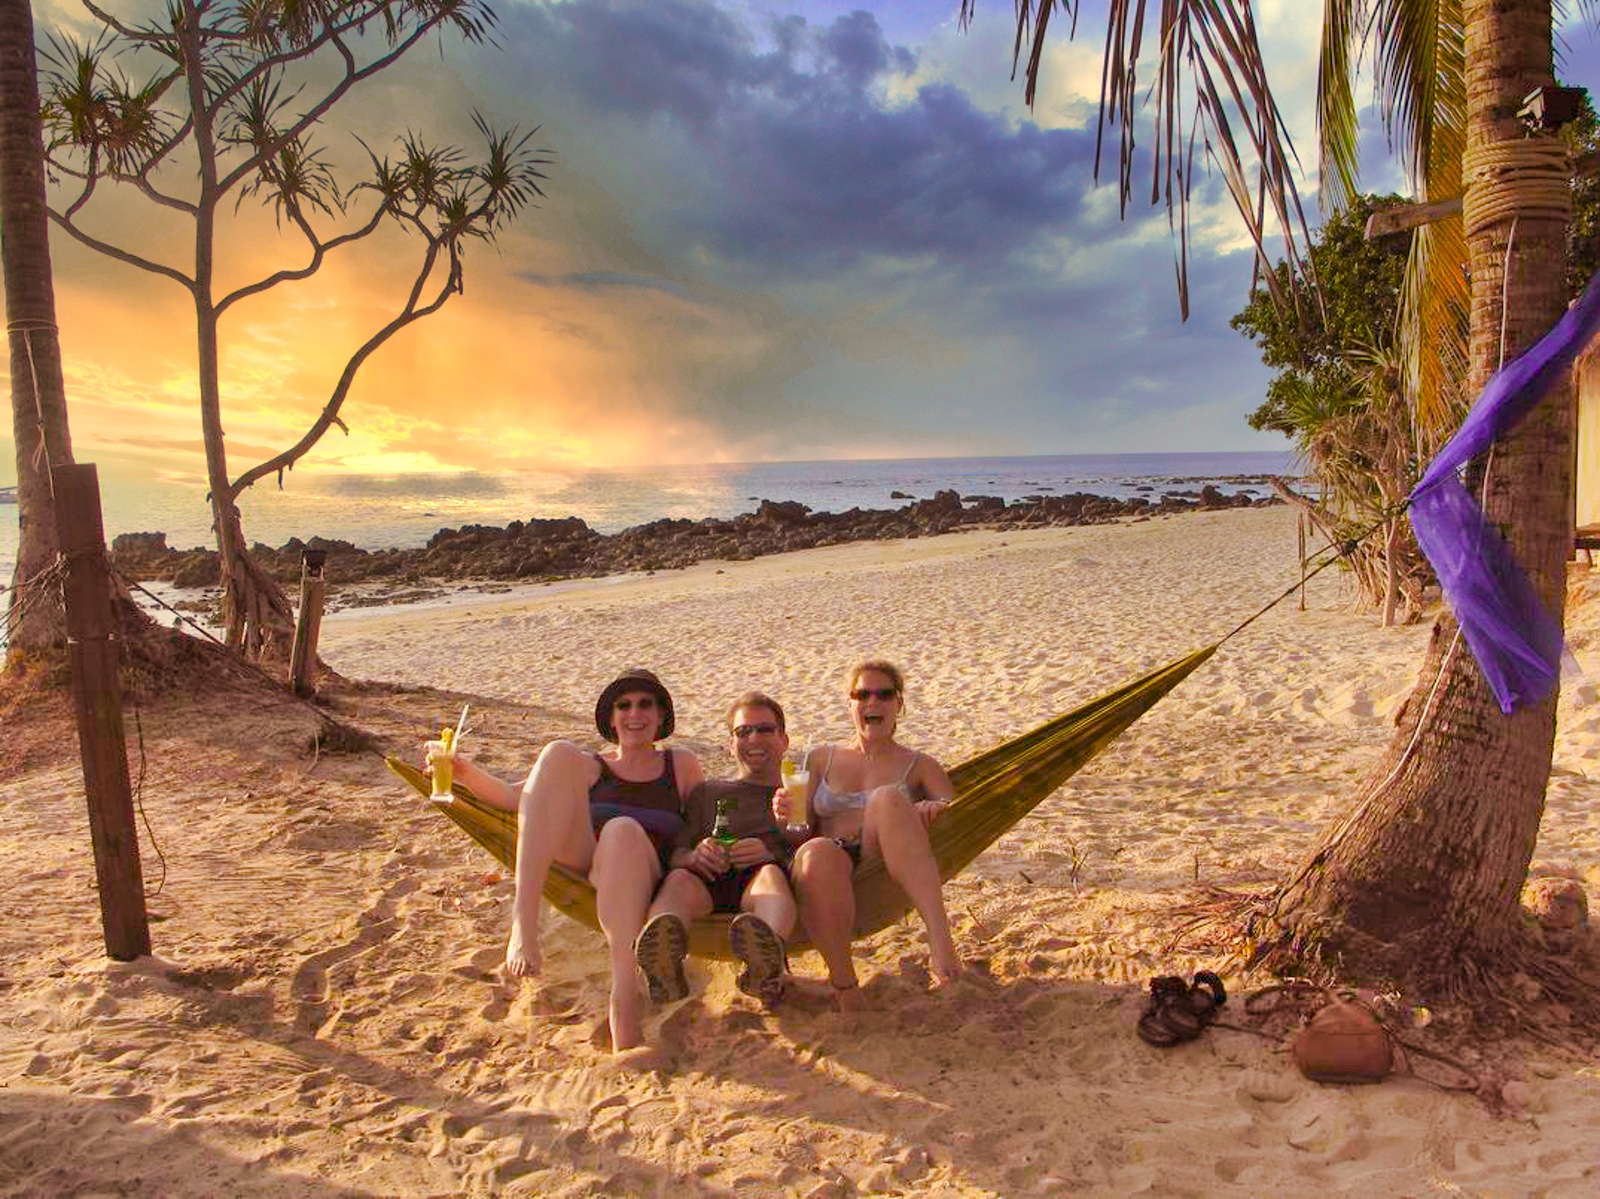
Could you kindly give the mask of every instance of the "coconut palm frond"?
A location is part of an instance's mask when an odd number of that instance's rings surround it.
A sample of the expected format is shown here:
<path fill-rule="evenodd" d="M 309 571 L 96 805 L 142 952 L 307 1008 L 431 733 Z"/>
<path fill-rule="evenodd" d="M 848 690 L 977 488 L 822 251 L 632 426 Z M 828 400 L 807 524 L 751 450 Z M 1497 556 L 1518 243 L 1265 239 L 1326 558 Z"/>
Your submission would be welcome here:
<path fill-rule="evenodd" d="M 1325 212 L 1345 210 L 1356 196 L 1358 187 L 1358 120 L 1354 95 L 1354 62 L 1360 51 L 1359 0 L 1325 0 L 1321 55 L 1318 78 L 1317 112 L 1319 135 L 1320 206 Z"/>
<path fill-rule="evenodd" d="M 1407 351 L 1406 377 L 1419 450 L 1434 448 L 1461 417 L 1467 361 L 1467 318 L 1470 307 L 1467 246 L 1462 218 L 1453 215 L 1420 227 L 1414 235 L 1401 301 L 1401 340 Z M 1466 125 L 1462 0 L 1437 0 L 1422 6 L 1434 15 L 1429 29 L 1421 32 L 1401 22 L 1411 47 L 1392 56 L 1413 62 L 1416 96 L 1408 123 L 1402 126 L 1414 186 L 1423 200 L 1431 202 L 1460 196 Z M 1391 91 L 1402 90 L 1400 66 L 1387 69 Z"/>
<path fill-rule="evenodd" d="M 1419 228 L 1414 236 L 1402 290 L 1400 311 L 1401 343 L 1406 353 L 1406 384 L 1413 411 L 1419 453 L 1426 453 L 1442 444 L 1443 436 L 1458 424 L 1462 414 L 1467 363 L 1467 339 L 1470 299 L 1465 236 L 1462 218 L 1454 215 Z"/>
<path fill-rule="evenodd" d="M 1098 179 L 1105 133 L 1113 128 L 1118 141 L 1117 169 L 1120 203 L 1125 213 L 1133 194 L 1136 141 L 1147 118 L 1154 149 L 1150 182 L 1152 202 L 1164 202 L 1178 240 L 1180 302 L 1187 316 L 1188 201 L 1199 150 L 1215 162 L 1256 246 L 1261 277 L 1280 306 L 1293 308 L 1296 292 L 1281 288 L 1264 245 L 1268 235 L 1280 235 L 1293 273 L 1309 278 L 1311 269 L 1303 248 L 1310 245 L 1309 229 L 1293 179 L 1296 155 L 1268 83 L 1251 4 L 1206 0 L 1164 0 L 1158 7 L 1141 0 L 1108 0 L 1096 160 Z M 1080 5 L 1068 0 L 1016 0 L 1016 33 L 1013 52 L 1013 71 L 1026 68 L 1025 100 L 1032 105 L 1043 66 L 1046 31 L 1058 9 L 1069 22 L 1068 39 L 1075 34 Z M 1148 39 L 1158 47 L 1154 78 L 1143 93 L 1138 72 Z M 961 24 L 969 23 L 976 0 L 962 0 Z M 1185 131 L 1188 112 L 1197 125 Z"/>
<path fill-rule="evenodd" d="M 1429 176 L 1435 136 L 1452 131 L 1464 137 L 1464 31 L 1461 0 L 1381 0 L 1373 6 L 1371 40 L 1374 69 L 1384 127 L 1416 186 Z M 1459 175 L 1454 186 L 1459 190 Z"/>

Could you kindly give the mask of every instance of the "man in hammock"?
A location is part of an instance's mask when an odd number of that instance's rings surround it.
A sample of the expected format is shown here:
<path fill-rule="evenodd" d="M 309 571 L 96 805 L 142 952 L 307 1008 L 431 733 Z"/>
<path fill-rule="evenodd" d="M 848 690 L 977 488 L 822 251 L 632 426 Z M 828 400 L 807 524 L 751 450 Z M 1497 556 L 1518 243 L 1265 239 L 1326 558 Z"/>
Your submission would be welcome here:
<path fill-rule="evenodd" d="M 796 903 L 786 874 L 791 848 L 771 814 L 771 800 L 781 781 L 781 765 L 788 743 L 782 705 L 762 692 L 747 692 L 733 703 L 726 715 L 732 753 L 738 765 L 737 779 L 703 781 L 690 792 L 685 805 L 685 822 L 668 857 L 669 870 L 651 906 L 636 946 L 636 957 L 656 1003 L 682 999 L 689 991 L 683 968 L 689 922 L 714 912 L 737 912 L 728 930 L 733 954 L 742 964 L 737 987 L 770 1007 L 783 996 L 785 966 L 784 939 L 789 936 L 796 919 Z M 727 804 L 732 845 L 723 845 L 712 836 L 719 802 Z"/>

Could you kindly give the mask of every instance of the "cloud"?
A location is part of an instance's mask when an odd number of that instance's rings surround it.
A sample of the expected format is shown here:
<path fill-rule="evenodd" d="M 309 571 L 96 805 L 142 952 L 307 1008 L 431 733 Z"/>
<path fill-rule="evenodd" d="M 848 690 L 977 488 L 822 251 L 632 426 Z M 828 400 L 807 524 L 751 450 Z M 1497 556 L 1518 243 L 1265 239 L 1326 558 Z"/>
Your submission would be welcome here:
<path fill-rule="evenodd" d="M 1176 448 L 1262 445 L 1243 424 L 1267 378 L 1250 345 L 1225 325 L 1244 300 L 1250 259 L 1215 173 L 1195 179 L 1191 278 L 1195 318 L 1179 323 L 1172 234 L 1163 208 L 1145 204 L 1148 157 L 1135 162 L 1135 200 L 1122 220 L 1115 188 L 1093 183 L 1100 31 L 1051 43 L 1038 113 L 1028 115 L 1010 75 L 1010 5 L 986 5 L 970 35 L 953 30 L 954 6 L 895 5 L 878 14 L 826 2 L 740 8 L 703 0 L 535 0 L 502 8 L 497 45 L 432 48 L 358 89 L 318 136 L 336 161 L 361 162 L 355 134 L 377 147 L 409 128 L 471 148 L 470 112 L 531 128 L 552 152 L 545 197 L 491 245 L 469 248 L 465 294 L 394 339 L 364 366 L 342 414 L 352 431 L 326 436 L 301 470 L 516 468 L 830 456 Z M 234 473 L 299 436 L 326 400 L 347 356 L 392 313 L 408 285 L 413 248 L 391 238 L 338 255 L 312 280 L 242 304 L 225 318 L 224 424 L 236 439 Z M 74 438 L 88 447 L 189 459 L 197 429 L 192 322 L 176 289 L 74 250 L 62 257 L 63 332 L 86 404 Z M 303 250 L 249 213 L 227 245 L 231 284 L 304 260 Z M 132 236 L 148 232 L 130 199 L 118 198 L 109 219 Z M 146 414 L 138 446 L 112 429 L 112 412 Z M 1303 17 L 1276 16 L 1272 35 L 1300 39 Z M 1161 413 L 1187 414 L 1163 442 Z"/>

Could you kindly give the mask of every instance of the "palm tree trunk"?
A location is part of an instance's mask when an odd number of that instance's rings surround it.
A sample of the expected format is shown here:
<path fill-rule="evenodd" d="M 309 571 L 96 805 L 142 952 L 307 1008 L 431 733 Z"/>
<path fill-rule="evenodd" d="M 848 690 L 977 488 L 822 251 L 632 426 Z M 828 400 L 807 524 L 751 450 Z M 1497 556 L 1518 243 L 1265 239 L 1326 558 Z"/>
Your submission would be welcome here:
<path fill-rule="evenodd" d="M 59 559 L 50 469 L 73 462 L 56 325 L 32 17 L 28 0 L 0 0 L 0 242 L 3 253 L 20 534 L 19 549 L 9 600 L 9 647 L 13 650 L 41 650 L 65 645 L 65 620 L 58 588 L 26 585 Z"/>
<path fill-rule="evenodd" d="M 1469 984 L 1515 943 L 1521 927 L 1519 895 L 1538 835 L 1553 746 L 1555 696 L 1504 717 L 1450 617 L 1437 623 L 1417 687 L 1401 712 L 1396 738 L 1361 803 L 1278 892 L 1260 925 L 1257 958 L 1270 961 L 1309 950 L 1347 974 L 1422 987 Z M 1572 423 L 1570 387 L 1563 383 L 1475 469 L 1489 522 L 1506 530 L 1513 551 L 1554 615 L 1561 616 L 1570 523 Z M 1472 276 L 1471 383 L 1476 393 L 1506 357 L 1517 355 L 1550 328 L 1565 309 L 1563 258 L 1566 220 L 1547 212 L 1538 216 L 1506 214 L 1469 231 Z M 1515 112 L 1532 89 L 1553 83 L 1549 0 L 1465 0 L 1469 154 L 1525 136 Z M 1504 189 L 1507 179 L 1493 172 L 1468 187 Z"/>

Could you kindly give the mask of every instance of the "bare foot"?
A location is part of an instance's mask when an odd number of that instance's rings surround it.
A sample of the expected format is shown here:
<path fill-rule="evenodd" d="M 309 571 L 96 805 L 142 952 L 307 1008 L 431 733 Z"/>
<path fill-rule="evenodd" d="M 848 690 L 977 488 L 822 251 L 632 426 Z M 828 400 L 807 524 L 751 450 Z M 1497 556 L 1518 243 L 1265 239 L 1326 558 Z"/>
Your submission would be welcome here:
<path fill-rule="evenodd" d="M 598 1065 L 597 1073 L 615 1076 L 634 1074 L 664 1069 L 669 1065 L 669 1058 L 659 1046 L 642 1045 L 631 1049 L 615 1050 L 608 1060 Z"/>
<path fill-rule="evenodd" d="M 859 984 L 854 978 L 845 984 L 830 980 L 831 996 L 835 1010 L 842 1015 L 853 1016 L 862 1010 L 865 1001 Z"/>
<path fill-rule="evenodd" d="M 644 1036 L 640 1008 L 640 1000 L 635 987 L 627 985 L 628 994 L 613 992 L 609 1006 L 609 1019 L 613 1055 L 635 1049 L 644 1044 Z"/>
<path fill-rule="evenodd" d="M 539 931 L 537 922 L 529 922 L 526 926 L 519 913 L 514 913 L 505 956 L 505 972 L 509 978 L 535 977 L 541 972 L 542 960 L 539 945 Z"/>
<path fill-rule="evenodd" d="M 930 988 L 936 990 L 945 988 L 962 976 L 965 968 L 960 958 L 952 952 L 947 955 L 941 954 L 931 955 L 930 966 Z"/>

